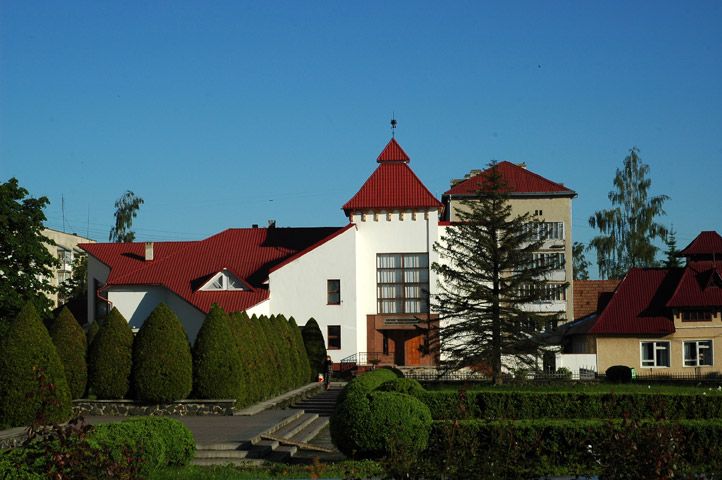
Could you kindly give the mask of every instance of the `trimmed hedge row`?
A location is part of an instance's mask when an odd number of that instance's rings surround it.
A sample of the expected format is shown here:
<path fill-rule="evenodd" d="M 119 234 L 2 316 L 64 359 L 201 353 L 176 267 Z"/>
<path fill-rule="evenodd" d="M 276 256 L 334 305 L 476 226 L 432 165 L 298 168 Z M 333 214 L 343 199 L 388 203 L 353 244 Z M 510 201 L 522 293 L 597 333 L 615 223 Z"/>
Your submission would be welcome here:
<path fill-rule="evenodd" d="M 414 390 L 412 394 L 428 406 L 435 420 L 468 418 L 499 419 L 524 419 L 547 418 L 563 419 L 582 418 L 621 418 L 628 416 L 635 418 L 699 419 L 722 418 L 722 398 L 715 396 L 663 393 L 594 393 L 558 392 L 468 391 L 463 393 L 461 398 L 459 392 Z"/>
<path fill-rule="evenodd" d="M 465 420 L 457 421 L 434 421 L 427 449 L 416 468 L 432 478 L 442 474 L 449 478 L 485 478 L 489 476 L 504 478 L 528 478 L 549 475 L 585 475 L 600 473 L 607 478 L 620 478 L 613 474 L 621 468 L 628 478 L 663 478 L 656 476 L 666 472 L 693 474 L 718 473 L 722 464 L 722 420 L 683 420 L 675 422 L 660 421 L 558 420 L 538 420 L 502 421 Z"/>

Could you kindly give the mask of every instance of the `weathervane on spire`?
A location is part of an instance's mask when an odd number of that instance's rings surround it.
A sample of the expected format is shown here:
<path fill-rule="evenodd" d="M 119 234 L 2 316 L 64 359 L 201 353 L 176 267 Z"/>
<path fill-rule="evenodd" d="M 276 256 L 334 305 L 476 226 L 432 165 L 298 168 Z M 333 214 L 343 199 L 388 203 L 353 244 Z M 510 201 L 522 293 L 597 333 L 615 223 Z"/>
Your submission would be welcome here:
<path fill-rule="evenodd" d="M 395 114 L 392 113 L 392 118 L 390 124 L 391 124 L 392 138 L 394 138 L 395 134 L 395 130 L 397 126 L 397 121 L 395 118 Z"/>

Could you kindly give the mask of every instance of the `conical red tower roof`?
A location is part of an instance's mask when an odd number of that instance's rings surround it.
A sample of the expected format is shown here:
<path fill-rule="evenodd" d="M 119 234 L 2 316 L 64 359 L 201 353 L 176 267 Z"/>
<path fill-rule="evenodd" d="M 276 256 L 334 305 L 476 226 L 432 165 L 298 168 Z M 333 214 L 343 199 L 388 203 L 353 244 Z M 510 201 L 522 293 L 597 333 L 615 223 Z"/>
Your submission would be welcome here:
<path fill-rule="evenodd" d="M 409 157 L 399 144 L 396 141 L 393 137 L 392 138 L 378 157 L 377 160 L 378 163 L 393 162 L 402 162 L 407 163 L 411 160 Z"/>

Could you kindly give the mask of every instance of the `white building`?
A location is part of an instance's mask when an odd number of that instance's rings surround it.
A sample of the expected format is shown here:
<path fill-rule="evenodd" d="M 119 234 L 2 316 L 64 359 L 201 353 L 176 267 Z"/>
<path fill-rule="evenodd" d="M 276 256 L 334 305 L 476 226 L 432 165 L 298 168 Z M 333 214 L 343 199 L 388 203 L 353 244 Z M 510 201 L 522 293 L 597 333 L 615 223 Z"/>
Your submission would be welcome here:
<path fill-rule="evenodd" d="M 436 278 L 429 266 L 438 259 L 432 247 L 450 223 L 443 219 L 444 206 L 423 184 L 409 167 L 409 157 L 393 137 L 377 159 L 379 165 L 358 191 L 343 207 L 348 223 L 345 227 L 285 228 L 281 227 L 230 229 L 201 241 L 83 245 L 89 256 L 88 270 L 89 292 L 88 303 L 89 319 L 105 313 L 108 303 L 116 308 L 137 328 L 159 302 L 165 302 L 179 315 L 192 342 L 212 304 L 217 303 L 227 311 L 246 311 L 250 314 L 282 314 L 302 324 L 314 317 L 325 336 L 329 353 L 336 363 L 349 356 L 372 352 L 384 362 L 400 365 L 434 365 L 439 359 L 427 346 L 438 326 L 437 316 L 429 310 L 429 294 L 435 294 Z"/>

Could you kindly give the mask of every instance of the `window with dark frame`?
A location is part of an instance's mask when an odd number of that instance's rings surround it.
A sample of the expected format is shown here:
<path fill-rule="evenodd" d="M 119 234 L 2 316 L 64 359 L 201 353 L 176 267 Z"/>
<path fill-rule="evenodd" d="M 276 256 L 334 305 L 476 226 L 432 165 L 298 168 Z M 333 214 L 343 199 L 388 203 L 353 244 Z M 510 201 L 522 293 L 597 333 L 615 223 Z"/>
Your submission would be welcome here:
<path fill-rule="evenodd" d="M 327 349 L 335 350 L 341 348 L 341 329 L 340 325 L 329 325 L 327 328 Z"/>
<path fill-rule="evenodd" d="M 340 305 L 341 301 L 340 296 L 340 279 L 328 279 L 327 282 L 327 305 Z"/>
<path fill-rule="evenodd" d="M 707 310 L 686 310 L 682 312 L 682 321 L 712 321 L 712 312 Z"/>
<path fill-rule="evenodd" d="M 410 253 L 406 254 L 377 254 L 377 310 L 379 314 L 428 313 L 429 309 L 428 297 L 429 285 L 429 262 L 427 253 Z"/>

